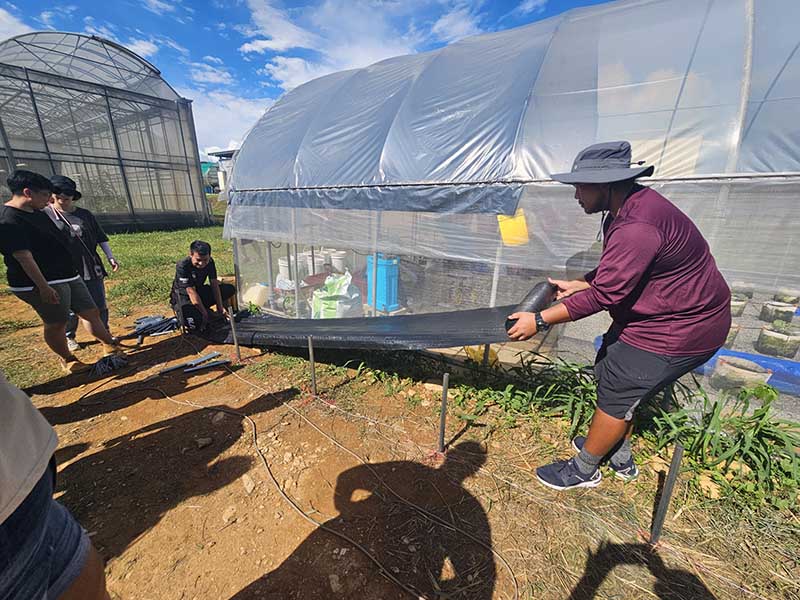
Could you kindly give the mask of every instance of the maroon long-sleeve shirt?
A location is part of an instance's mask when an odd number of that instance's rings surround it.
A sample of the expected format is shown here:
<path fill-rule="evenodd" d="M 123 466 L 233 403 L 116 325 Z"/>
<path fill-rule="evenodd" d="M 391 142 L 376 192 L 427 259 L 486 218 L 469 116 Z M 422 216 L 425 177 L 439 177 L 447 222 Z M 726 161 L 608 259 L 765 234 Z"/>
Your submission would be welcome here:
<path fill-rule="evenodd" d="M 590 288 L 566 298 L 564 303 L 573 321 L 607 309 L 614 320 L 614 327 L 621 331 L 620 339 L 636 348 L 670 356 L 698 355 L 716 350 L 723 345 L 731 323 L 730 306 L 730 290 L 718 269 L 705 239 L 691 220 L 658 192 L 646 187 L 633 191 L 606 231 L 603 251 L 598 267 L 585 276 Z"/>

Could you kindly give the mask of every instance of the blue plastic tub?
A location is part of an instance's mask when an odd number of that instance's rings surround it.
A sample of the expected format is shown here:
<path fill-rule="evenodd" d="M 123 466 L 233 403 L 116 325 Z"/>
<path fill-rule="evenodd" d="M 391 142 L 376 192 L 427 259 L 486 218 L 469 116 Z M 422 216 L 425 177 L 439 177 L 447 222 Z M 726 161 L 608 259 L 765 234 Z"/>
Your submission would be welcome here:
<path fill-rule="evenodd" d="M 386 312 L 390 312 L 399 309 L 399 257 L 378 254 L 377 279 L 376 293 L 377 297 L 377 310 Z M 373 291 L 373 255 L 368 255 L 367 260 L 367 287 L 368 303 L 371 307 L 373 303 L 372 295 Z"/>

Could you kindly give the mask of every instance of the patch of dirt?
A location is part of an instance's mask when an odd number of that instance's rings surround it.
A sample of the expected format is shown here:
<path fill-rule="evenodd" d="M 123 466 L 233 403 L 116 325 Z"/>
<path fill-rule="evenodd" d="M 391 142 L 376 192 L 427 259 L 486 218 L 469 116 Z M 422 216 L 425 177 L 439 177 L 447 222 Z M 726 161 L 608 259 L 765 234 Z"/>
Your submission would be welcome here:
<path fill-rule="evenodd" d="M 159 377 L 159 369 L 216 349 L 233 360 L 233 349 L 175 335 L 148 339 L 142 348 L 131 351 L 129 368 L 101 381 L 39 374 L 46 381 L 27 390 L 60 435 L 58 497 L 77 517 L 107 561 L 108 585 L 115 599 L 396 599 L 412 597 L 490 599 L 527 598 L 671 598 L 678 599 L 741 598 L 738 587 L 782 590 L 770 573 L 751 573 L 721 535 L 707 536 L 708 519 L 698 510 L 672 514 L 665 527 L 663 547 L 654 554 L 641 543 L 640 530 L 648 528 L 658 473 L 644 464 L 639 482 L 627 485 L 608 477 L 601 488 L 562 495 L 535 485 L 534 467 L 570 452 L 563 422 L 535 419 L 516 429 L 497 429 L 488 420 L 467 429 L 451 413 L 447 438 L 458 437 L 445 457 L 435 454 L 440 392 L 415 381 L 409 389 L 390 394 L 382 383 L 368 384 L 352 370 L 318 365 L 318 381 L 324 402 L 310 397 L 308 363 L 290 356 L 243 349 L 243 364 L 186 374 L 179 370 Z M 34 328 L 12 334 L 25 337 L 25 359 L 52 360 Z M 250 422 L 225 410 L 241 412 L 255 422 L 259 445 L 284 496 L 274 484 L 254 447 Z M 117 330 L 151 309 L 112 322 Z M 319 524 L 311 523 L 291 507 L 287 497 Z M 83 352 L 87 361 L 98 352 L 90 345 Z"/>

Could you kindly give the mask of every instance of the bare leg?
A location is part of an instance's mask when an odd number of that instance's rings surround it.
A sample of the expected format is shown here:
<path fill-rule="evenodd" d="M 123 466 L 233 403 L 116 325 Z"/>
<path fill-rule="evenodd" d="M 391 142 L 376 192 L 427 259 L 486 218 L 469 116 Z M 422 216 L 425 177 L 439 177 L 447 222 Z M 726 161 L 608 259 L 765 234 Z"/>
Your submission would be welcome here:
<path fill-rule="evenodd" d="M 52 324 L 44 323 L 44 340 L 50 349 L 64 360 L 67 361 L 73 358 L 72 354 L 69 350 L 67 345 L 66 330 L 66 322 Z"/>
<path fill-rule="evenodd" d="M 109 595 L 107 591 L 106 584 L 103 561 L 93 546 L 89 550 L 89 555 L 83 569 L 67 591 L 59 597 L 59 600 L 109 600 Z"/>
<path fill-rule="evenodd" d="M 623 437 L 629 438 L 632 433 L 632 423 L 621 419 L 614 418 L 598 408 L 595 413 L 585 442 L 583 447 L 589 453 L 595 456 L 605 456 Z"/>
<path fill-rule="evenodd" d="M 110 345 L 114 345 L 114 340 L 108 330 L 103 323 L 98 309 L 94 308 L 78 313 L 78 315 L 81 319 L 86 330 L 95 338 L 106 344 Z"/>

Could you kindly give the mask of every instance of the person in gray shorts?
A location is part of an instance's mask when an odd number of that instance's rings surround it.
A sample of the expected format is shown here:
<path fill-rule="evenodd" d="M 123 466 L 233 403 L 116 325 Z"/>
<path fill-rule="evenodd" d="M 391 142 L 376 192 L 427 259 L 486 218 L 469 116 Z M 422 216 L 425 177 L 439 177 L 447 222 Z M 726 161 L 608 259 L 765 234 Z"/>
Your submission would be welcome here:
<path fill-rule="evenodd" d="M 59 229 L 70 235 L 78 260 L 77 267 L 99 311 L 104 325 L 109 329 L 109 312 L 106 299 L 104 280 L 108 275 L 97 252 L 98 245 L 103 250 L 113 271 L 118 272 L 119 265 L 114 256 L 107 236 L 92 212 L 74 204 L 83 197 L 72 178 L 61 175 L 54 175 L 49 177 L 54 189 L 51 203 L 44 210 Z M 76 340 L 76 332 L 79 318 L 71 312 L 66 331 L 70 351 L 81 349 Z"/>
<path fill-rule="evenodd" d="M 634 411 L 673 381 L 709 360 L 725 341 L 731 322 L 729 289 L 700 230 L 682 211 L 654 189 L 638 184 L 637 178 L 652 175 L 654 167 L 631 162 L 631 147 L 627 141 L 595 143 L 578 154 L 569 173 L 552 174 L 552 179 L 575 186 L 575 198 L 587 214 L 603 214 L 603 250 L 598 267 L 575 281 L 551 280 L 562 302 L 538 313 L 520 312 L 509 316 L 518 321 L 509 331 L 510 338 L 523 341 L 555 324 L 575 321 L 606 310 L 614 321 L 605 337 L 594 367 L 597 384 L 597 407 L 587 435 L 574 437 L 571 444 L 577 455 L 536 468 L 537 481 L 555 490 L 598 486 L 602 482 L 600 464 L 607 463 L 616 477 L 630 482 L 639 474 L 630 447 Z"/>
<path fill-rule="evenodd" d="M 90 333 L 102 343 L 105 355 L 121 352 L 117 341 L 112 337 L 102 322 L 99 312 L 85 284 L 76 269 L 68 240 L 43 211 L 50 199 L 52 184 L 46 177 L 30 171 L 16 170 L 7 181 L 13 197 L 0 207 L 0 252 L 4 257 L 10 291 L 22 300 L 33 307 L 44 323 L 44 339 L 48 346 L 61 358 L 64 371 L 68 374 L 88 371 L 90 366 L 79 361 L 68 349 L 65 332 L 70 309 L 84 321 Z"/>

